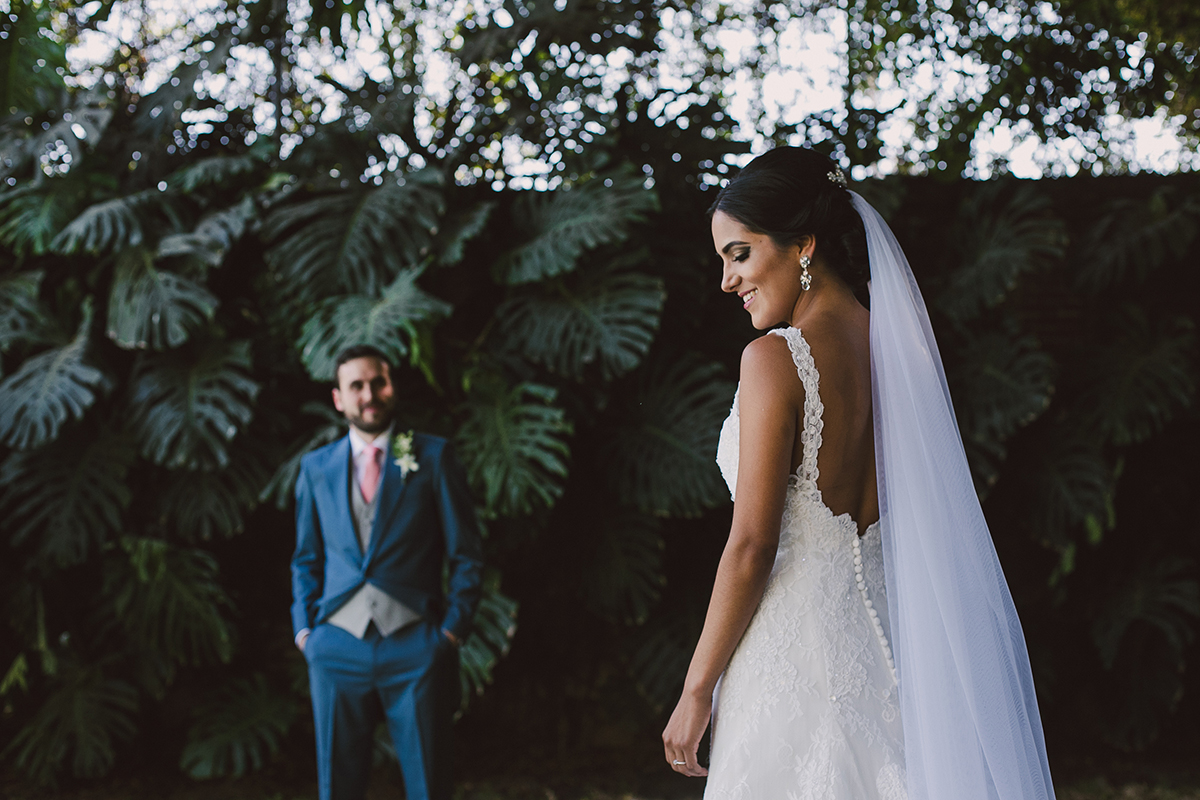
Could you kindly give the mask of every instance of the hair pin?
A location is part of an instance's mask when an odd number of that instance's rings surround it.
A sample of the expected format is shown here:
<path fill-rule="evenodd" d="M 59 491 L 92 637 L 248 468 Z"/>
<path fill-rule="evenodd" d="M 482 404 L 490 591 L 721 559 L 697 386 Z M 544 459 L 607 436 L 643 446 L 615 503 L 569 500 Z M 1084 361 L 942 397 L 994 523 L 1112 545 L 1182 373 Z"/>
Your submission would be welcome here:
<path fill-rule="evenodd" d="M 836 168 L 828 173 L 827 174 L 828 179 L 834 184 L 842 188 L 847 188 L 847 180 L 844 174 L 839 168 Z"/>

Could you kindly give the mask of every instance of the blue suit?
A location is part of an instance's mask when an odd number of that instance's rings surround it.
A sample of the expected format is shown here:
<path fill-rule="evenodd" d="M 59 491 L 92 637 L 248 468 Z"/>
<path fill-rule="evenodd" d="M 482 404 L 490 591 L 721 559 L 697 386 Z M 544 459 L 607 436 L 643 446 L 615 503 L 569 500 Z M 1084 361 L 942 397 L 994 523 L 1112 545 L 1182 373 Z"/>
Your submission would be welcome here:
<path fill-rule="evenodd" d="M 396 747 L 409 800 L 442 800 L 450 797 L 449 752 L 450 725 L 458 691 L 457 652 L 441 631 L 443 627 L 461 641 L 468 633 L 480 593 L 482 562 L 478 526 L 464 473 L 445 438 L 416 433 L 412 449 L 420 467 L 405 477 L 390 455 L 385 453 L 376 516 L 365 554 L 355 530 L 350 503 L 351 450 L 348 436 L 303 457 L 296 487 L 297 546 L 293 557 L 293 633 L 311 629 L 305 648 L 313 700 L 321 800 L 360 800 L 364 797 L 371 760 L 373 730 L 383 712 Z M 423 617 L 421 621 L 383 638 L 373 626 L 362 640 L 333 625 L 322 623 L 368 581 Z M 449 562 L 447 589 L 443 592 L 443 564 Z"/>

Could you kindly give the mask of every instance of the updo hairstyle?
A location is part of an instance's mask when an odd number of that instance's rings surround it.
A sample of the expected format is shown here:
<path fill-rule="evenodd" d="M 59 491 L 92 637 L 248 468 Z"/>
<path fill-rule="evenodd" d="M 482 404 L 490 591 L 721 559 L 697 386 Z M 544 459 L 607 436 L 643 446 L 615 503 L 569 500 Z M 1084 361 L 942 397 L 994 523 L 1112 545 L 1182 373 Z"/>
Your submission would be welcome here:
<path fill-rule="evenodd" d="M 710 217 L 718 211 L 723 212 L 753 232 L 768 235 L 778 247 L 788 247 L 809 234 L 815 238 L 815 254 L 848 285 L 860 299 L 865 299 L 869 270 L 868 252 L 863 224 L 847 189 L 834 182 L 829 175 L 838 169 L 830 159 L 810 149 L 795 147 L 778 147 L 755 158 L 721 189 L 709 211 Z"/>

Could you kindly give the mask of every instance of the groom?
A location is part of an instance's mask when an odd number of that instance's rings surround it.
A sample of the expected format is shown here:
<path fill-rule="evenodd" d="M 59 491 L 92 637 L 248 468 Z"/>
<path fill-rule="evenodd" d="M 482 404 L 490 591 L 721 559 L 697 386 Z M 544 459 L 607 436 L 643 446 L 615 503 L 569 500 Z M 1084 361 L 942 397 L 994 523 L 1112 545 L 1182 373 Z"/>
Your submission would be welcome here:
<path fill-rule="evenodd" d="M 473 502 L 461 467 L 445 438 L 399 430 L 394 421 L 392 372 L 385 354 L 370 346 L 355 346 L 338 355 L 333 402 L 350 423 L 349 435 L 303 457 L 296 485 L 297 544 L 292 562 L 293 594 L 292 616 L 295 641 L 308 662 L 317 744 L 320 800 L 363 800 L 372 761 L 373 732 L 381 717 L 386 721 L 399 759 L 408 800 L 448 800 L 451 794 L 449 753 L 452 715 L 458 694 L 457 649 L 467 634 L 480 594 L 481 546 Z M 443 562 L 448 562 L 447 592 L 443 593 Z"/>

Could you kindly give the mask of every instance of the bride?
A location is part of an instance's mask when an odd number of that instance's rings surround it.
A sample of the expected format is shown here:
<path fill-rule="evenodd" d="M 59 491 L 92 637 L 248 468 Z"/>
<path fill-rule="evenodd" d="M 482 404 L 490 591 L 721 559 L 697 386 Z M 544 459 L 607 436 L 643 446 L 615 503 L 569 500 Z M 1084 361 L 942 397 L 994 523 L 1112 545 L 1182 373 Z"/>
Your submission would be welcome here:
<path fill-rule="evenodd" d="M 739 388 L 721 434 L 716 458 L 735 500 L 731 532 L 718 569 L 708 615 L 677 705 L 663 734 L 666 759 L 678 773 L 708 777 L 705 798 L 860 800 L 1029 800 L 1054 797 L 1023 635 L 974 490 L 927 313 L 907 262 L 886 225 L 827 158 L 807 149 L 784 147 L 757 157 L 719 193 L 711 211 L 714 245 L 723 263 L 722 291 L 738 294 L 756 329 L 774 328 L 743 351 Z M 698 764 L 698 742 L 712 719 L 712 745 L 709 769 Z M 870 312 L 858 302 L 869 285 Z"/>

